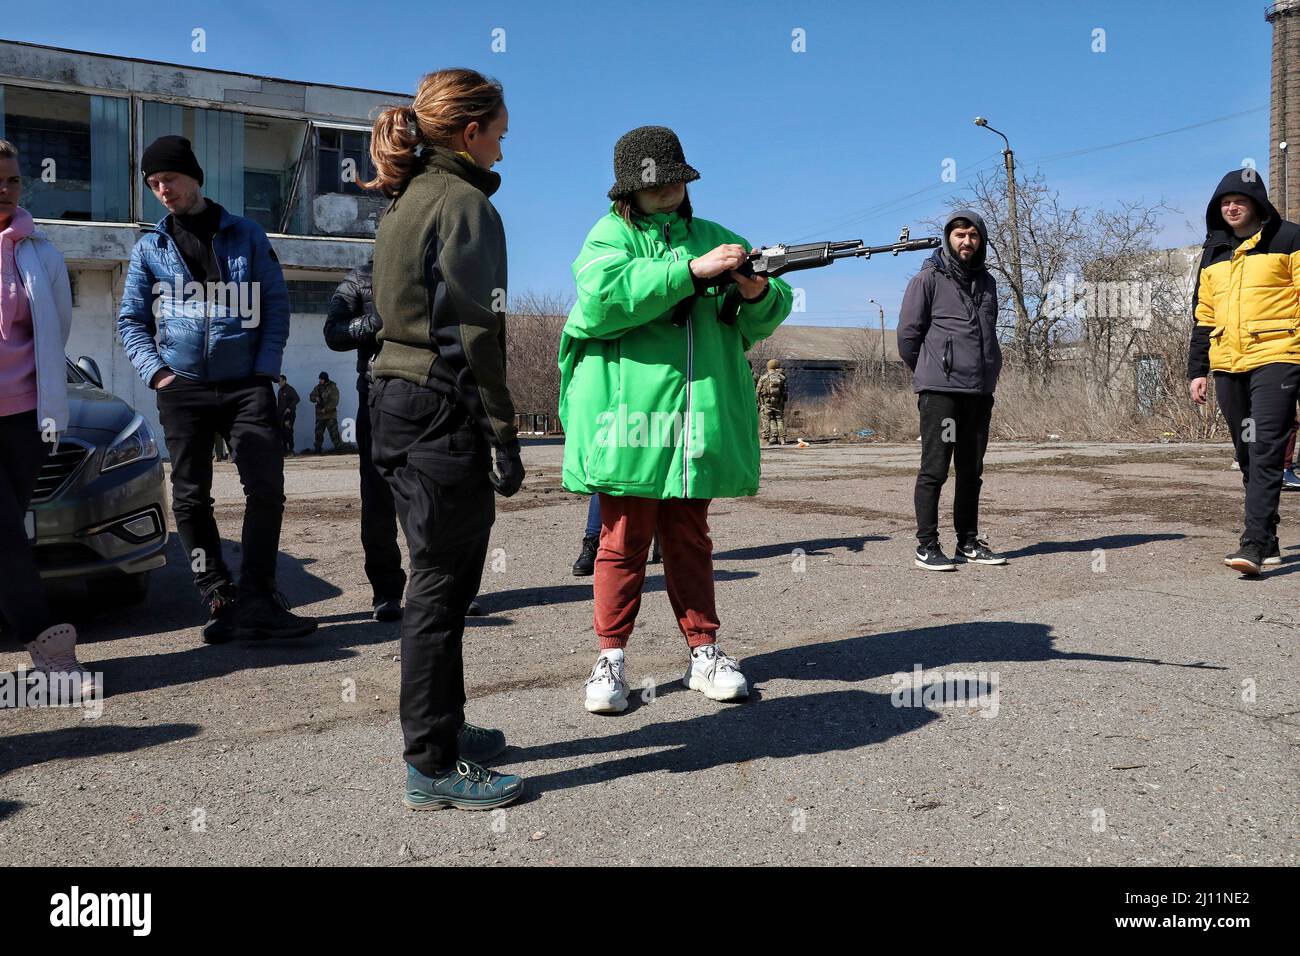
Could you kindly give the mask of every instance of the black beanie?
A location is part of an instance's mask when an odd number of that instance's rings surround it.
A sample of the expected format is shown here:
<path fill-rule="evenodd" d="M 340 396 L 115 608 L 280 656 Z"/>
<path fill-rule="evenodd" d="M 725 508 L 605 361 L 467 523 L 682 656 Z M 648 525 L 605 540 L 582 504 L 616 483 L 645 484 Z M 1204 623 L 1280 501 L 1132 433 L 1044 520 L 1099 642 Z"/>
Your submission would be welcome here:
<path fill-rule="evenodd" d="M 141 171 L 146 180 L 152 174 L 162 172 L 177 172 L 193 177 L 201 186 L 204 180 L 204 175 L 188 139 L 177 135 L 166 135 L 158 138 L 145 149 L 141 163 Z"/>

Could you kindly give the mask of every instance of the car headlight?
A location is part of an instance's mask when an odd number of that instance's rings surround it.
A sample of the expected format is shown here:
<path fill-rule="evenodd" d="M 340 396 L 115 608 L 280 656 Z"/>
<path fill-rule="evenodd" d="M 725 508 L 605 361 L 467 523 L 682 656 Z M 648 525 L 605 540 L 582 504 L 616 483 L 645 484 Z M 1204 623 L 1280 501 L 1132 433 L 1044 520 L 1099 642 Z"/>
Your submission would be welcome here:
<path fill-rule="evenodd" d="M 106 450 L 101 465 L 101 473 L 134 462 L 158 458 L 157 444 L 145 419 L 137 413 L 130 423 L 115 437 Z"/>

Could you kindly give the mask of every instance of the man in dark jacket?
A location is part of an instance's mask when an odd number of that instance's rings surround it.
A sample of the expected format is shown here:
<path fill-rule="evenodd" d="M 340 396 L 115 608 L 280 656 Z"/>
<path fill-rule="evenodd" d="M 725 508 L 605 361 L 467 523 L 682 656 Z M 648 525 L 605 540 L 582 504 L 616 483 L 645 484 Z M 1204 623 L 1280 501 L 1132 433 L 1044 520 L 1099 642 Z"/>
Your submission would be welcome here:
<path fill-rule="evenodd" d="M 294 450 L 294 433 L 296 421 L 296 409 L 300 402 L 300 397 L 294 388 L 288 383 L 285 374 L 280 375 L 280 386 L 277 396 L 277 413 L 282 430 L 285 453 L 291 455 L 297 454 Z"/>
<path fill-rule="evenodd" d="M 939 543 L 937 505 L 955 453 L 956 479 L 954 522 L 957 535 L 957 561 L 984 564 L 1006 564 L 1006 559 L 993 553 L 979 533 L 979 495 L 995 390 L 1003 359 L 997 337 L 998 296 L 995 280 L 985 266 L 987 231 L 981 216 L 965 208 L 952 214 L 944 225 L 944 243 L 909 282 L 901 307 L 897 335 L 899 353 L 912 371 L 920 416 L 922 459 L 913 495 L 918 529 L 915 565 L 928 570 L 955 571 L 955 564 L 944 555 Z"/>
<path fill-rule="evenodd" d="M 1190 397 L 1198 404 L 1206 404 L 1209 372 L 1214 371 L 1216 397 L 1230 429 L 1245 490 L 1244 527 L 1237 551 L 1223 558 L 1226 565 L 1246 575 L 1258 575 L 1264 565 L 1281 564 L 1278 511 L 1289 436 L 1295 422 L 1297 393 L 1300 388 L 1300 325 L 1296 318 L 1297 295 L 1300 290 L 1300 225 L 1284 220 L 1268 199 L 1266 187 L 1253 167 L 1228 172 L 1216 189 L 1206 210 L 1207 231 L 1193 304 L 1194 325 L 1189 348 L 1188 376 Z"/>
<path fill-rule="evenodd" d="M 173 506 L 178 532 L 211 618 L 202 630 L 205 643 L 222 643 L 238 636 L 257 638 L 296 637 L 315 631 L 316 621 L 290 614 L 276 587 L 276 566 L 283 511 L 283 454 L 272 381 L 280 374 L 284 347 L 289 334 L 289 300 L 281 269 L 264 231 L 253 221 L 231 214 L 202 195 L 203 172 L 186 138 L 166 135 L 153 142 L 142 155 L 141 170 L 147 185 L 169 213 L 133 247 L 117 324 L 124 350 L 144 382 L 157 391 L 158 411 L 172 465 Z M 225 565 L 211 500 L 212 452 L 217 434 L 229 442 L 246 496 L 238 592 Z"/>
<path fill-rule="evenodd" d="M 331 351 L 357 351 L 357 388 L 359 397 L 356 436 L 360 466 L 361 536 L 365 558 L 365 571 L 372 588 L 374 618 L 378 621 L 394 621 L 402 618 L 401 602 L 406 584 L 397 539 L 397 517 L 392 491 L 373 465 L 371 454 L 371 427 L 368 413 L 371 365 L 379 350 L 377 335 L 383 325 L 373 305 L 372 281 L 373 265 L 368 263 L 351 272 L 337 288 L 332 298 L 324 329 L 325 340 Z"/>

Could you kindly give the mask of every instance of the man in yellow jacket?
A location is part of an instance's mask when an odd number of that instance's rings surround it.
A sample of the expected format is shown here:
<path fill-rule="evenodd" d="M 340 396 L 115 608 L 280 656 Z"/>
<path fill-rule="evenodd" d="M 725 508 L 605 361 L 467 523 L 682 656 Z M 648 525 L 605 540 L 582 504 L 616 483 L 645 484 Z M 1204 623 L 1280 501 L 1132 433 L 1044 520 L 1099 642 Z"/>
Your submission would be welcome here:
<path fill-rule="evenodd" d="M 1300 227 L 1283 219 L 1270 202 L 1256 169 L 1246 168 L 1227 173 L 1215 191 L 1206 212 L 1207 231 L 1193 306 L 1195 321 L 1189 352 L 1188 376 L 1191 399 L 1201 405 L 1206 403 L 1208 371 L 1215 372 L 1216 397 L 1231 431 L 1245 489 L 1245 525 L 1238 550 L 1224 559 L 1226 565 L 1246 575 L 1258 575 L 1264 565 L 1280 564 L 1278 510 L 1287 441 L 1296 416 L 1297 390 L 1300 385 Z"/>

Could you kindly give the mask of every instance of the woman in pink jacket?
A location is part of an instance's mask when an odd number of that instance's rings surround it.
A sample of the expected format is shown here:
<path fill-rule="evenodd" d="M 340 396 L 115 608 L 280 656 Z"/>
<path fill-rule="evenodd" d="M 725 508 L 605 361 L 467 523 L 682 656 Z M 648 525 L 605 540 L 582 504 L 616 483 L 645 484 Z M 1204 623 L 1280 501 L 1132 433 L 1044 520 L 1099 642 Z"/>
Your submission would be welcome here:
<path fill-rule="evenodd" d="M 63 256 L 52 244 L 35 234 L 31 214 L 18 205 L 23 186 L 16 147 L 0 139 L 0 451 L 0 614 L 9 632 L 15 634 L 30 653 L 35 669 L 47 675 L 52 691 L 79 683 L 82 695 L 94 694 L 94 678 L 80 666 L 75 654 L 76 632 L 70 623 L 56 623 L 47 602 L 29 541 L 28 508 L 42 464 L 67 424 L 65 349 L 71 325 L 71 291 Z"/>

